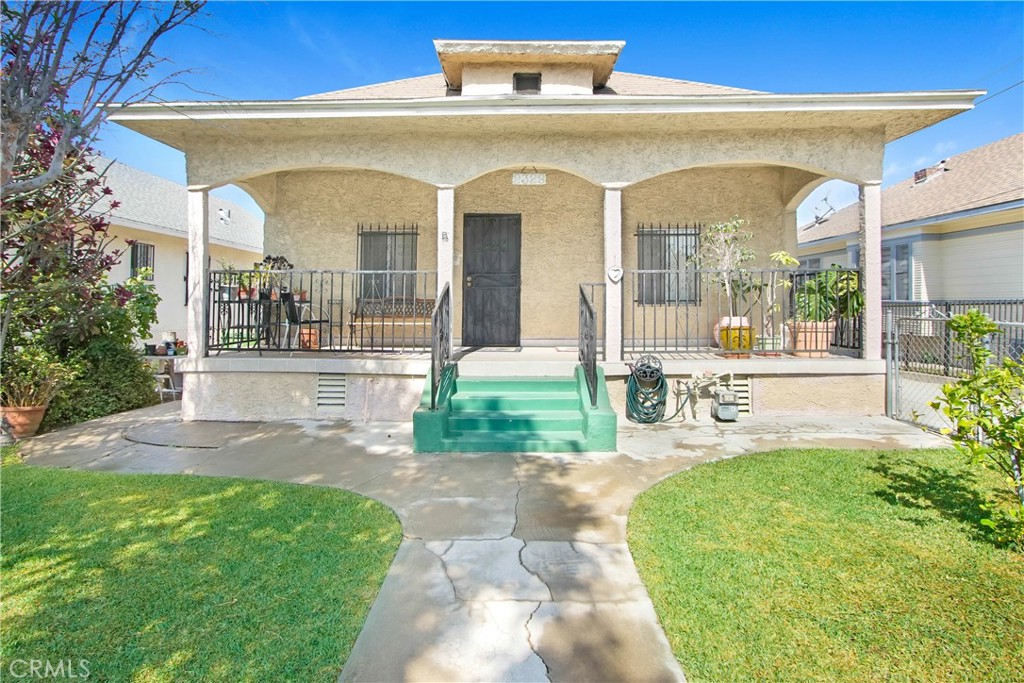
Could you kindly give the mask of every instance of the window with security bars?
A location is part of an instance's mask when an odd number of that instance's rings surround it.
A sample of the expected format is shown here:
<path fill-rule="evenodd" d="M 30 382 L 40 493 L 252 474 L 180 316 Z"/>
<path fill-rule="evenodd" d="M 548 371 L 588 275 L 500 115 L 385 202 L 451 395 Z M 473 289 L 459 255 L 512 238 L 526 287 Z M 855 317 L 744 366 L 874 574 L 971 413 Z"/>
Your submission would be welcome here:
<path fill-rule="evenodd" d="M 358 269 L 363 272 L 360 278 L 360 294 L 363 299 L 414 299 L 419 294 L 415 291 L 416 277 L 415 272 L 418 234 L 418 226 L 365 225 L 359 224 L 358 229 Z"/>
<path fill-rule="evenodd" d="M 655 272 L 640 272 L 638 286 L 638 304 L 698 303 L 699 275 L 691 260 L 698 250 L 699 244 L 700 226 L 689 226 L 671 225 L 667 227 L 639 225 L 636 235 L 637 239 L 638 270 Z"/>
<path fill-rule="evenodd" d="M 130 265 L 130 273 L 131 277 L 138 277 L 142 269 L 146 268 L 151 269 L 144 279 L 151 282 L 154 278 L 155 262 L 155 249 L 154 245 L 136 242 L 131 246 Z"/>

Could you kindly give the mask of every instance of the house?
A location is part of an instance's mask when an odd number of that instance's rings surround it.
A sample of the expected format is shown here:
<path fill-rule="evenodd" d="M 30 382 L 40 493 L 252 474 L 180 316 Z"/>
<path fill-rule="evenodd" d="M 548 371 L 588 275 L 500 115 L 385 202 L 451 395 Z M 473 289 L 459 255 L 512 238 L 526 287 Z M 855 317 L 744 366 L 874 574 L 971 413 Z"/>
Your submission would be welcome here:
<path fill-rule="evenodd" d="M 882 191 L 881 296 L 886 301 L 923 301 L 1024 299 L 1024 133 L 1019 133 L 939 162 Z M 853 204 L 799 230 L 799 256 L 808 267 L 855 264 L 859 261 L 858 207 Z"/>
<path fill-rule="evenodd" d="M 188 259 L 187 189 L 177 183 L 116 161 L 100 157 L 93 164 L 99 170 L 105 169 L 104 183 L 112 190 L 111 198 L 97 206 L 99 210 L 108 209 L 112 200 L 119 204 L 109 212 L 111 247 L 122 251 L 120 262 L 111 269 L 111 282 L 122 282 L 144 267 L 152 269 L 151 278 L 161 299 L 157 311 L 157 322 L 151 330 L 153 338 L 145 341 L 159 341 L 162 332 L 174 332 L 180 340 L 186 336 Z M 209 258 L 213 267 L 232 266 L 247 269 L 262 259 L 262 221 L 235 203 L 213 196 L 209 203 Z"/>
<path fill-rule="evenodd" d="M 885 144 L 971 108 L 980 91 L 778 94 L 630 73 L 614 69 L 623 41 L 434 41 L 442 73 L 276 102 L 181 102 L 116 108 L 110 119 L 186 153 L 192 261 L 204 262 L 209 249 L 209 190 L 231 182 L 247 190 L 266 212 L 264 252 L 283 255 L 295 266 L 276 283 L 287 289 L 311 292 L 307 316 L 318 321 L 304 336 L 264 327 L 282 316 L 246 302 L 236 303 L 223 273 L 194 269 L 189 338 L 200 352 L 186 365 L 184 419 L 259 420 L 341 414 L 355 419 L 406 419 L 419 406 L 431 407 L 431 350 L 451 342 L 462 392 L 469 382 L 485 374 L 510 378 L 488 390 L 514 392 L 517 380 L 542 374 L 572 377 L 578 354 L 587 359 L 587 387 L 599 383 L 600 402 L 623 403 L 628 364 L 643 352 L 659 353 L 670 378 L 720 374 L 744 386 L 750 410 L 769 415 L 772 412 L 879 413 L 883 410 L 884 362 L 881 359 L 880 185 Z M 690 260 L 707 225 L 738 215 L 749 221 L 758 258 L 753 266 L 769 268 L 768 254 L 781 249 L 796 252 L 796 208 L 818 184 L 837 177 L 861 186 L 863 263 L 859 265 L 866 304 L 860 357 L 782 358 L 771 345 L 751 352 L 752 358 L 723 358 L 712 345 L 712 326 L 728 313 L 715 273 L 695 272 Z M 460 421 L 452 439 L 488 424 L 513 424 L 518 412 L 493 411 L 505 398 L 453 404 L 438 386 L 442 411 Z M 788 299 L 759 305 L 756 335 L 786 343 L 781 329 Z M 248 319 L 258 332 L 247 344 L 238 341 Z M 594 350 L 600 350 L 596 369 L 589 366 Z"/>

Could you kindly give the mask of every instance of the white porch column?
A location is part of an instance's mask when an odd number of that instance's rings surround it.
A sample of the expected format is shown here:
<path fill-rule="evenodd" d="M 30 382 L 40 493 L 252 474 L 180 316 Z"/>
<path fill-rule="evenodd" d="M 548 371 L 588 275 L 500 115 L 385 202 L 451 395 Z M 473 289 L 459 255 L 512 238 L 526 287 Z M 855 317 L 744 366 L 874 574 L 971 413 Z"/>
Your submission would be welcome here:
<path fill-rule="evenodd" d="M 873 360 L 881 359 L 883 323 L 881 296 L 881 193 L 880 182 L 872 182 L 859 185 L 859 203 L 860 225 L 859 230 L 860 252 L 860 267 L 864 296 L 863 329 L 863 358 Z"/>
<path fill-rule="evenodd" d="M 604 280 L 606 289 L 605 294 L 605 342 L 604 349 L 606 361 L 619 361 L 623 360 L 622 341 L 622 190 L 626 183 L 605 183 L 604 212 Z"/>
<path fill-rule="evenodd" d="M 453 276 L 454 250 L 454 221 L 455 217 L 454 198 L 455 185 L 439 185 L 437 191 L 437 294 L 441 293 L 446 283 L 452 283 Z M 452 288 L 454 293 L 454 284 Z"/>
<path fill-rule="evenodd" d="M 206 325 L 209 294 L 207 284 L 209 248 L 209 192 L 207 188 L 197 189 L 189 188 L 187 196 L 188 242 L 188 259 L 187 339 L 190 354 L 200 358 L 205 357 L 208 351 L 208 341 L 206 333 Z"/>

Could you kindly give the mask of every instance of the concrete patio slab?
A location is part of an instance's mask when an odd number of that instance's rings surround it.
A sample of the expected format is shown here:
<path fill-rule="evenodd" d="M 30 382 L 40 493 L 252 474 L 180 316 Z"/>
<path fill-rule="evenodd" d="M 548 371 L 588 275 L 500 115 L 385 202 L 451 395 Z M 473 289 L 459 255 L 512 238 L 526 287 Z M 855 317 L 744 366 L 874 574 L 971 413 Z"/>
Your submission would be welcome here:
<path fill-rule="evenodd" d="M 654 425 L 619 424 L 619 453 L 515 454 L 413 454 L 410 424 L 300 421 L 273 423 L 181 423 L 173 403 L 98 420 L 23 442 L 22 453 L 32 465 L 127 473 L 156 472 L 267 479 L 342 488 L 379 500 L 393 509 L 403 524 L 404 539 L 340 678 L 345 681 L 638 681 L 684 680 L 625 544 L 627 514 L 636 495 L 662 479 L 703 462 L 779 447 L 913 448 L 947 446 L 945 439 L 885 418 L 858 418 L 842 421 L 808 418 L 747 418 L 735 423 L 714 423 L 710 419 Z"/>

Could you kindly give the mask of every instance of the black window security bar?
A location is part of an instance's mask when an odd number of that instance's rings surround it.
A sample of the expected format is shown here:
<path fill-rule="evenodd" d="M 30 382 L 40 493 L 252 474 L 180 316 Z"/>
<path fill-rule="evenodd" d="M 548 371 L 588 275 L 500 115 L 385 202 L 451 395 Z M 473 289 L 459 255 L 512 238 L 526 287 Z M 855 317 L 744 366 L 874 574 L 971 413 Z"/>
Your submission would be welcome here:
<path fill-rule="evenodd" d="M 646 271 L 639 283 L 636 302 L 641 304 L 696 303 L 699 292 L 699 284 L 692 272 L 692 260 L 699 248 L 701 225 L 664 224 L 637 224 L 637 271 Z"/>
<path fill-rule="evenodd" d="M 418 245 L 418 224 L 396 223 L 357 223 L 358 244 L 357 261 L 357 270 L 372 272 L 362 277 L 360 285 L 361 297 L 369 299 L 392 296 L 396 288 L 400 290 L 408 288 L 408 283 L 403 281 L 404 275 L 399 275 L 397 271 L 415 271 Z"/>
<path fill-rule="evenodd" d="M 130 273 L 131 277 L 137 277 L 143 268 L 149 268 L 150 272 L 145 279 L 149 281 L 153 281 L 155 266 L 155 245 L 136 242 L 132 245 L 130 259 Z"/>

